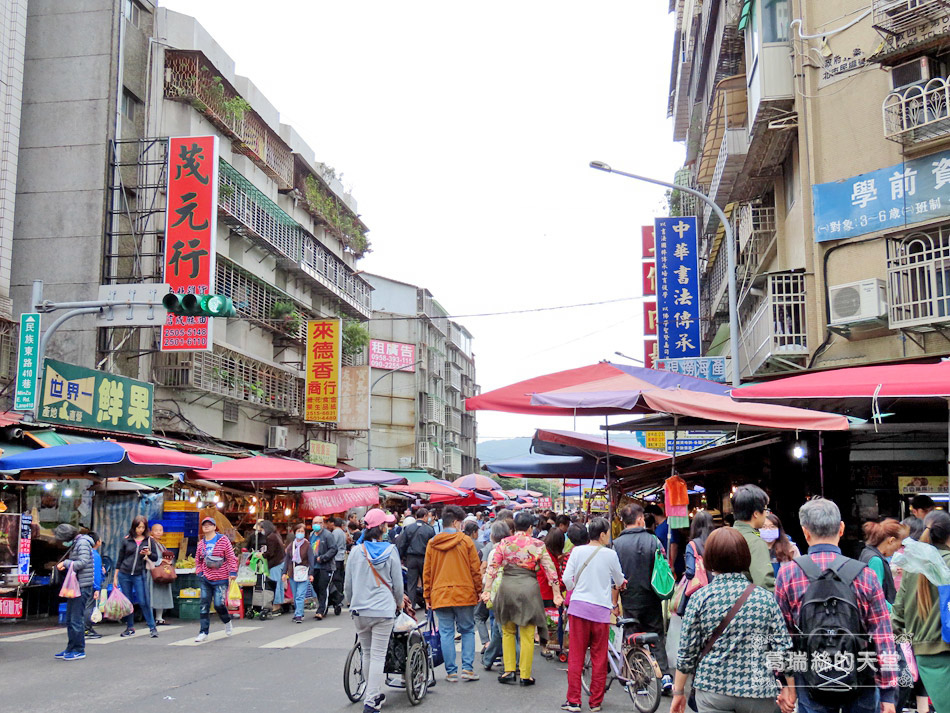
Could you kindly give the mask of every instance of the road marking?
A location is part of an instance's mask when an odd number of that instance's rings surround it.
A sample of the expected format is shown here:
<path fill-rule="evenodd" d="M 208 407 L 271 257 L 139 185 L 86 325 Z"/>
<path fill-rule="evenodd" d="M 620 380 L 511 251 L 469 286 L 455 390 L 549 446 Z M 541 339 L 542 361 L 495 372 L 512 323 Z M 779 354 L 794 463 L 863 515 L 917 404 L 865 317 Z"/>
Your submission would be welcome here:
<path fill-rule="evenodd" d="M 291 648 L 314 638 L 339 630 L 339 628 L 313 628 L 315 629 L 305 630 L 279 639 L 260 646 L 257 648 L 268 649 L 282 649 Z"/>
<path fill-rule="evenodd" d="M 201 643 L 194 641 L 194 637 L 170 643 L 171 646 L 199 646 Z M 203 643 L 215 641 L 222 639 L 226 637 L 226 632 L 222 629 L 211 633 L 207 639 Z M 261 628 L 256 626 L 251 627 L 243 626 L 235 626 L 233 629 L 233 634 L 238 634 L 255 630 Z"/>
<path fill-rule="evenodd" d="M 121 633 L 105 636 L 99 639 L 86 639 L 86 644 L 96 645 L 109 644 L 126 639 L 135 639 L 150 638 L 147 629 L 137 631 L 136 634 L 130 637 L 122 637 Z M 167 626 L 163 626 L 160 632 L 174 629 L 181 628 L 181 625 L 171 625 Z"/>
<path fill-rule="evenodd" d="M 17 635 L 0 637 L 0 642 L 16 642 L 27 641 L 51 636 L 62 633 L 62 634 L 66 634 L 67 632 L 65 628 L 58 628 L 47 630 Z"/>

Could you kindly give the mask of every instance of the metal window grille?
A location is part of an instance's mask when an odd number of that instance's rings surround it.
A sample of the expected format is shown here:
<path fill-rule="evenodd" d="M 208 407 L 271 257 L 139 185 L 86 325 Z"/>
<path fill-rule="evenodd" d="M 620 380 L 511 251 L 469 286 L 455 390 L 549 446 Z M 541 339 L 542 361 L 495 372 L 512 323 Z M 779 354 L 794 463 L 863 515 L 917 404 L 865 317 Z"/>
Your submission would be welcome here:
<path fill-rule="evenodd" d="M 950 323 L 950 224 L 939 226 L 927 232 L 915 232 L 887 243 L 887 258 L 889 323 L 892 328 L 932 327 L 936 325 Z"/>
<path fill-rule="evenodd" d="M 925 24 L 930 23 L 950 15 L 950 10 L 944 0 L 874 0 L 872 5 L 873 13 L 872 24 L 888 35 L 897 35 Z"/>
<path fill-rule="evenodd" d="M 239 407 L 237 403 L 225 400 L 223 403 L 222 409 L 223 421 L 231 423 L 237 423 L 239 420 Z"/>
<path fill-rule="evenodd" d="M 289 295 L 268 284 L 220 255 L 216 264 L 216 275 L 215 292 L 231 298 L 240 317 L 274 332 L 301 341 L 306 340 L 306 329 L 305 322 L 312 314 L 304 309 Z M 300 315 L 297 326 L 294 330 L 292 321 L 286 321 L 273 317 L 276 302 L 292 302 Z"/>
<path fill-rule="evenodd" d="M 436 468 L 433 449 L 428 442 L 419 442 L 417 450 L 417 466 L 423 468 Z"/>
<path fill-rule="evenodd" d="M 769 275 L 766 283 L 767 289 L 765 296 L 749 304 L 751 309 L 742 310 L 751 316 L 745 325 L 741 325 L 740 354 L 743 375 L 755 374 L 770 364 L 793 364 L 794 360 L 808 355 L 806 324 L 805 277 L 802 273 L 779 273 Z"/>
<path fill-rule="evenodd" d="M 946 78 L 936 77 L 922 85 L 918 84 L 891 92 L 885 99 L 882 106 L 885 138 L 904 144 L 911 144 L 936 138 L 950 133 L 950 83 Z"/>

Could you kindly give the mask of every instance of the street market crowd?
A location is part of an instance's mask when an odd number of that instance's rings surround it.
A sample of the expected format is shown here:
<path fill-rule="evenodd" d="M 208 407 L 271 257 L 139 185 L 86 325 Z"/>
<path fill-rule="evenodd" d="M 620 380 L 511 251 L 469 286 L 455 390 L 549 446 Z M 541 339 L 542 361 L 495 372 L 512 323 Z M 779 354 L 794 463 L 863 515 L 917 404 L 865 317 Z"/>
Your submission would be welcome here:
<path fill-rule="evenodd" d="M 916 496 L 908 519 L 883 518 L 863 524 L 864 543 L 857 559 L 844 556 L 840 544 L 846 529 L 837 503 L 820 497 L 809 498 L 797 511 L 805 542 L 795 544 L 769 506 L 769 496 L 756 485 L 741 485 L 731 493 L 732 512 L 723 520 L 717 511 L 695 509 L 688 529 L 675 529 L 658 504 L 621 506 L 613 522 L 587 513 L 499 509 L 468 512 L 455 505 L 417 507 L 397 514 L 378 508 L 340 518 L 315 517 L 282 536 L 272 522 L 260 519 L 239 543 L 219 533 L 214 517 L 202 518 L 195 565 L 201 592 L 198 643 L 208 638 L 213 608 L 230 637 L 233 619 L 228 606 L 241 552 L 256 553 L 263 563 L 262 578 L 274 596 L 268 613 L 304 622 L 309 603 L 316 621 L 347 609 L 360 642 L 365 676 L 364 713 L 378 713 L 386 700 L 384 662 L 397 617 L 434 614 L 447 683 L 474 682 L 497 668 L 497 683 L 522 687 L 563 685 L 554 670 L 539 679 L 533 666 L 536 647 L 545 660 L 566 654 L 568 664 L 565 712 L 582 711 L 582 672 L 589 657 L 589 711 L 601 711 L 608 674 L 608 642 L 612 622 L 624 619 L 624 635 L 657 634 L 652 648 L 664 693 L 672 696 L 672 713 L 715 711 L 810 713 L 913 710 L 950 713 L 950 612 L 950 584 L 950 516 L 925 496 Z M 171 591 L 150 573 L 168 560 L 157 529 L 140 516 L 132 521 L 111 574 L 113 589 L 138 603 L 150 636 L 157 638 Z M 75 576 L 79 594 L 67 600 L 68 646 L 55 657 L 69 661 L 85 658 L 85 638 L 99 636 L 94 627 L 104 576 L 97 535 L 63 523 L 53 533 L 68 549 L 56 569 Z M 124 609 L 125 636 L 135 636 L 135 614 Z M 666 636 L 678 637 L 676 660 L 668 661 Z"/>

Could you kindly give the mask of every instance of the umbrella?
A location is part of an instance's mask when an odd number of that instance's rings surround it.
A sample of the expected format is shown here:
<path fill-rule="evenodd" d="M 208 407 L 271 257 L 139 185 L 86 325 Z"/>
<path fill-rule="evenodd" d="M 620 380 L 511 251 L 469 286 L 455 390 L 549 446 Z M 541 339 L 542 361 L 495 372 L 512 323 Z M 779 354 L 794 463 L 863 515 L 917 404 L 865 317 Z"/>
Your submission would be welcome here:
<path fill-rule="evenodd" d="M 411 494 L 424 494 L 432 496 L 447 496 L 452 497 L 467 496 L 469 492 L 450 485 L 435 481 L 424 481 L 426 482 L 412 483 L 405 485 L 391 486 L 385 490 L 396 492 Z"/>
<path fill-rule="evenodd" d="M 39 471 L 58 474 L 94 473 L 103 477 L 146 475 L 157 475 L 188 470 L 209 470 L 213 464 L 209 459 L 164 448 L 112 441 L 98 441 L 94 442 L 55 446 L 12 455 L 0 459 L 0 471 Z"/>
<path fill-rule="evenodd" d="M 357 470 L 349 471 L 334 481 L 338 484 L 360 484 L 383 485 L 400 485 L 408 482 L 404 476 L 380 470 L 371 469 L 369 470 Z"/>
<path fill-rule="evenodd" d="M 479 474 L 474 473 L 460 477 L 453 482 L 453 485 L 460 488 L 469 489 L 490 491 L 497 490 L 501 490 L 501 485 L 494 480 L 486 476 Z"/>
<path fill-rule="evenodd" d="M 512 489 L 507 491 L 506 492 L 513 497 L 526 498 L 542 497 L 543 493 L 526 489 Z"/>
<path fill-rule="evenodd" d="M 551 456 L 536 454 L 529 455 L 497 461 L 491 463 L 483 464 L 483 469 L 491 473 L 520 478 L 527 476 L 546 478 L 587 478 L 604 476 L 606 472 L 606 466 L 603 461 L 589 456 Z"/>
<path fill-rule="evenodd" d="M 552 455 L 591 455 L 595 457 L 607 454 L 608 450 L 611 458 L 619 457 L 639 461 L 652 461 L 669 459 L 669 454 L 630 444 L 608 444 L 607 439 L 569 431 L 538 429 L 532 441 L 532 448 L 536 453 Z"/>
<path fill-rule="evenodd" d="M 220 482 L 242 482 L 265 483 L 270 485 L 291 484 L 299 485 L 311 481 L 326 481 L 338 473 L 338 469 L 304 462 L 298 460 L 265 456 L 255 456 L 250 458 L 235 459 L 215 464 L 211 469 L 202 474 L 202 478 Z"/>

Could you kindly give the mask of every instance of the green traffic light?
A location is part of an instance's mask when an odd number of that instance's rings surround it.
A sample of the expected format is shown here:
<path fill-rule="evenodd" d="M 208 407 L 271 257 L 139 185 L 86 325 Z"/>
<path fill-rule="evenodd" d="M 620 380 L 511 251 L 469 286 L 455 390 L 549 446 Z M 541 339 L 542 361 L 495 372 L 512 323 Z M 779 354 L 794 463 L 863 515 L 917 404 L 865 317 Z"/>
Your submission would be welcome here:
<path fill-rule="evenodd" d="M 162 303 L 167 312 L 178 315 L 183 314 L 182 308 L 179 296 L 174 293 L 169 293 L 163 298 Z"/>
<path fill-rule="evenodd" d="M 213 317 L 236 317 L 236 312 L 231 299 L 223 295 L 207 295 L 202 297 L 200 301 L 202 314 Z"/>
<path fill-rule="evenodd" d="M 179 295 L 171 292 L 163 298 L 163 305 L 169 313 L 186 316 L 229 317 L 236 317 L 237 314 L 231 299 L 223 295 L 205 295 L 199 296 L 192 294 Z"/>

